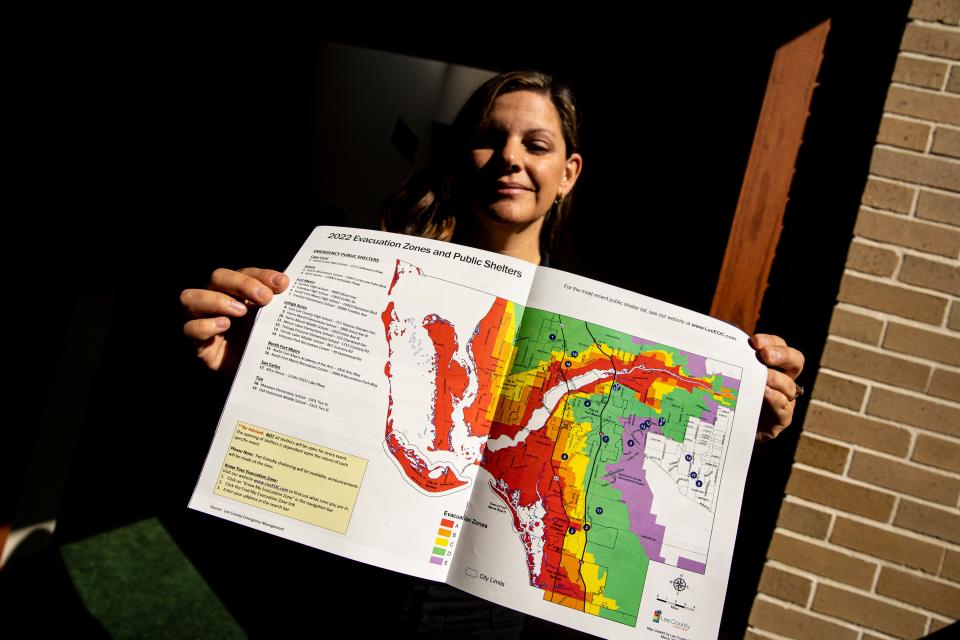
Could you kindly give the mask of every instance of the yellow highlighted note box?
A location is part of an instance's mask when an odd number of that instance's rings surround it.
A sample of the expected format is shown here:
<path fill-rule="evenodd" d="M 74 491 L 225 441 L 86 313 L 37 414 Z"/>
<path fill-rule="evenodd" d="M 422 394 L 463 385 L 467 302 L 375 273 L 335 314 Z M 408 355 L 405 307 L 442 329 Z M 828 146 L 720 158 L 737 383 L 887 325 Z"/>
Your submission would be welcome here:
<path fill-rule="evenodd" d="M 346 533 L 367 465 L 368 460 L 238 421 L 214 490 L 215 494 L 340 533 Z"/>

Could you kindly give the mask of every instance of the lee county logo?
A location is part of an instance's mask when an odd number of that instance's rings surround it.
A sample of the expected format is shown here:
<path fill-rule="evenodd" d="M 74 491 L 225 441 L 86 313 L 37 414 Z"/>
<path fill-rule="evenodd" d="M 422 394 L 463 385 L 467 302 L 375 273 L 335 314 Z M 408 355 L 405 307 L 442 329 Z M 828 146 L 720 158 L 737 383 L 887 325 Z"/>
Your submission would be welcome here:
<path fill-rule="evenodd" d="M 654 610 L 652 621 L 655 623 L 664 623 L 672 625 L 675 629 L 686 631 L 690 629 L 690 624 L 686 623 L 674 618 L 663 616 L 662 610 Z"/>

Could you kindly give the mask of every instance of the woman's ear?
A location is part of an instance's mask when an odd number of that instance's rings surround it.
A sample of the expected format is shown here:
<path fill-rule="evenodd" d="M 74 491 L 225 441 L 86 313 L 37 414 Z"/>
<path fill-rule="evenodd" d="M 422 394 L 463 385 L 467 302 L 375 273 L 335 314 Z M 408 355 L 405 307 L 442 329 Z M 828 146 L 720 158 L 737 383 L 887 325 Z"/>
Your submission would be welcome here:
<path fill-rule="evenodd" d="M 573 153 L 566 161 L 564 171 L 564 175 L 561 181 L 561 190 L 563 195 L 568 194 L 572 189 L 580 174 L 582 167 L 582 156 L 578 153 Z"/>

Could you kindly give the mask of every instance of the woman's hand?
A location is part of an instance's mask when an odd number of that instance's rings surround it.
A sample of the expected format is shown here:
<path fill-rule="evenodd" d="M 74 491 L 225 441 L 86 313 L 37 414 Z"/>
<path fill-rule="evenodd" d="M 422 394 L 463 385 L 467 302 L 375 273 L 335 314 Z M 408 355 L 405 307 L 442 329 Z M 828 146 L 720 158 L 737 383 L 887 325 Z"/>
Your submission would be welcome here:
<path fill-rule="evenodd" d="M 750 343 L 756 350 L 758 359 L 768 367 L 766 386 L 764 392 L 764 399 L 756 436 L 756 442 L 763 442 L 774 438 L 791 423 L 798 394 L 799 388 L 794 381 L 800 373 L 804 365 L 804 357 L 801 352 L 788 346 L 784 340 L 778 336 L 766 334 L 756 334 L 750 338 Z"/>
<path fill-rule="evenodd" d="M 187 289 L 182 292 L 180 298 L 181 303 L 192 319 L 185 323 L 183 333 L 197 342 L 197 355 L 209 369 L 231 373 L 239 366 L 239 359 L 251 329 L 255 308 L 269 303 L 274 295 L 285 290 L 289 284 L 289 278 L 282 273 L 270 269 L 246 268 L 236 271 L 220 268 L 214 271 L 206 289 Z"/>

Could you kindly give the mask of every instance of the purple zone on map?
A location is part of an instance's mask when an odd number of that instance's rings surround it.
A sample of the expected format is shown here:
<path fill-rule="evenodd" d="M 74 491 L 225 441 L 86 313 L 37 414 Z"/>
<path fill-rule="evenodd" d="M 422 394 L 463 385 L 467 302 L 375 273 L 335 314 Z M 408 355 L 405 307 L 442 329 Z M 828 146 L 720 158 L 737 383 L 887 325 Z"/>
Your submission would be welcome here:
<path fill-rule="evenodd" d="M 615 475 L 611 485 L 621 493 L 623 502 L 627 505 L 630 517 L 631 531 L 637 535 L 648 557 L 652 560 L 667 564 L 661 553 L 666 526 L 657 524 L 657 517 L 652 511 L 653 495 L 646 478 L 645 458 L 644 451 L 647 433 L 663 434 L 657 421 L 637 416 L 618 418 L 624 428 L 622 445 L 624 454 L 619 462 L 606 465 L 604 473 Z M 678 556 L 677 567 L 701 574 L 705 574 L 705 564 Z M 640 426 L 649 420 L 649 426 L 644 430 Z M 630 474 L 623 474 L 628 469 Z M 630 479 L 624 479 L 624 475 Z"/>
<path fill-rule="evenodd" d="M 647 432 L 662 433 L 656 420 L 651 420 L 647 430 L 641 430 L 640 425 L 650 419 L 635 416 L 619 419 L 624 428 L 622 445 L 624 453 L 620 462 L 608 464 L 605 468 L 605 473 L 615 475 L 611 485 L 621 493 L 623 502 L 627 505 L 630 517 L 631 529 L 638 537 L 648 557 L 652 560 L 664 562 L 661 552 L 665 531 L 665 527 L 656 523 L 656 514 L 652 513 L 653 495 L 646 478 L 644 450 Z"/>
<path fill-rule="evenodd" d="M 678 557 L 677 566 L 678 568 L 692 571 L 701 574 L 705 574 L 705 564 L 682 557 Z"/>
<path fill-rule="evenodd" d="M 716 411 L 719 404 L 707 397 L 702 398 L 704 404 L 709 408 L 701 414 L 700 419 L 702 421 L 709 424 L 714 424 L 716 421 Z"/>

